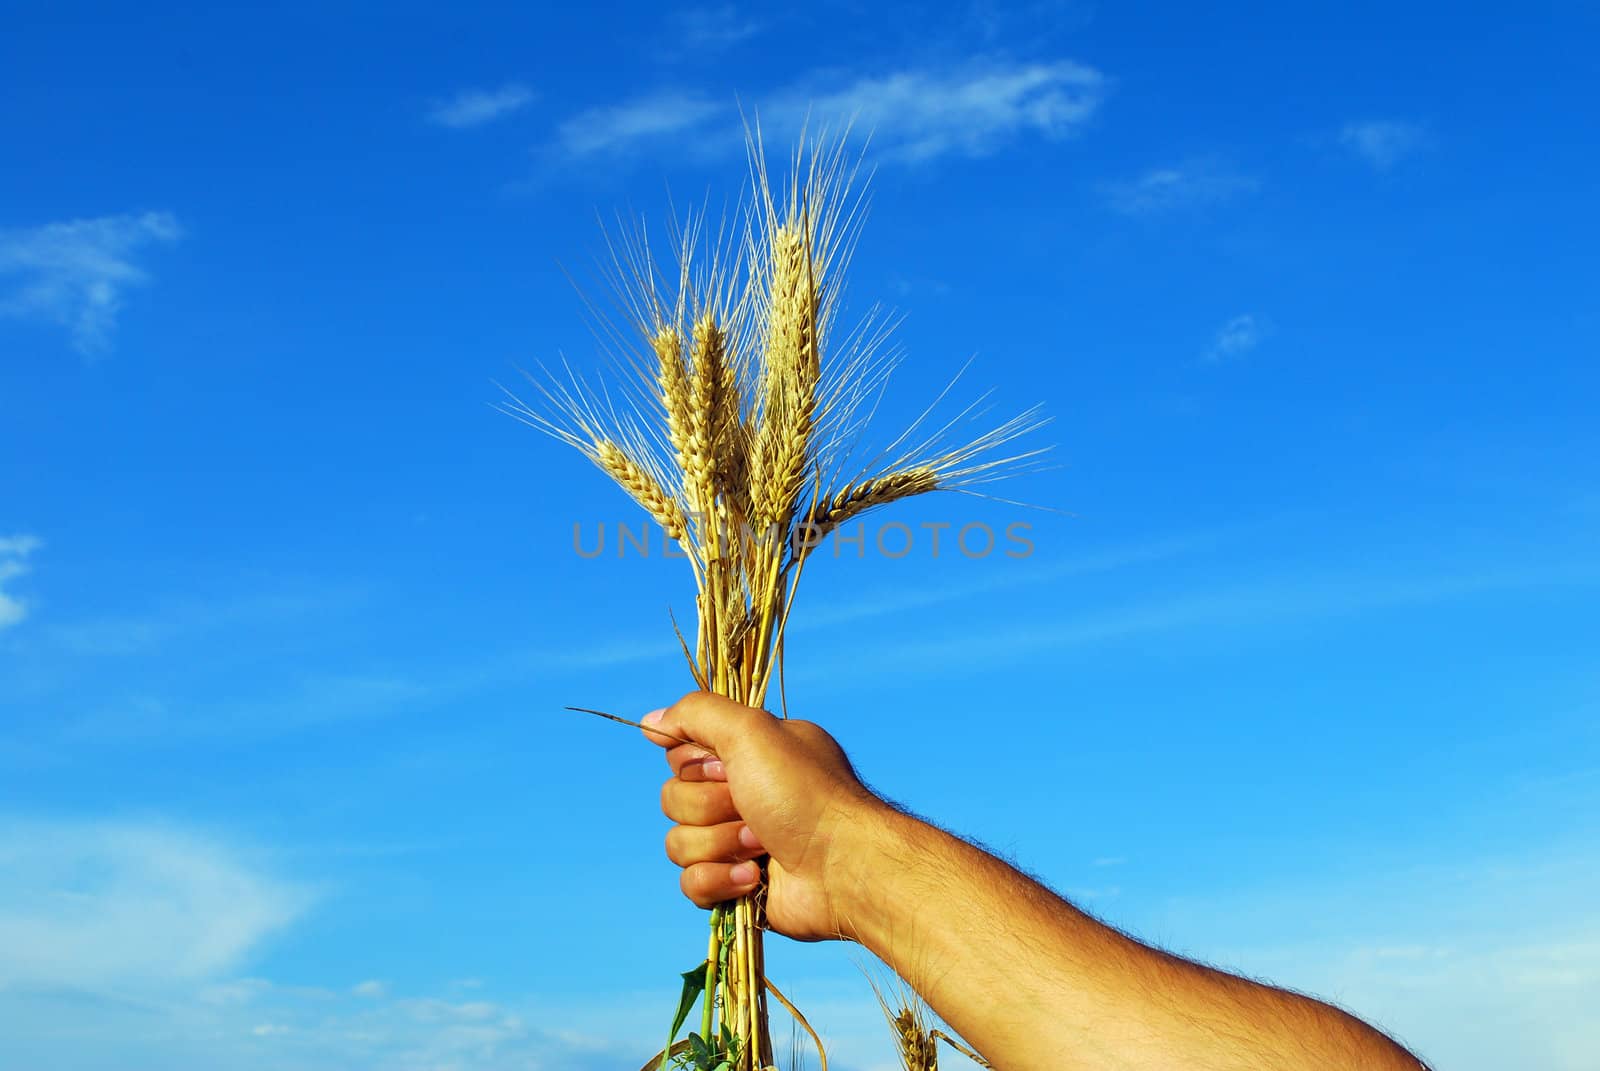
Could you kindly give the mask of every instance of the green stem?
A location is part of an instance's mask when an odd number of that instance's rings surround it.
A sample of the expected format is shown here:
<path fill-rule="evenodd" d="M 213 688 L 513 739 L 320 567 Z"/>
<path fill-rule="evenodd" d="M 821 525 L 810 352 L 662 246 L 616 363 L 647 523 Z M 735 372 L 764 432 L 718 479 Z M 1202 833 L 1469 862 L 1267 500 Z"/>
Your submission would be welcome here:
<path fill-rule="evenodd" d="M 702 1015 L 702 1025 L 701 1036 L 709 1044 L 712 1037 L 714 1006 L 719 984 L 718 970 L 721 957 L 723 907 L 719 905 L 712 908 L 710 920 L 713 936 L 711 953 L 709 957 Z"/>

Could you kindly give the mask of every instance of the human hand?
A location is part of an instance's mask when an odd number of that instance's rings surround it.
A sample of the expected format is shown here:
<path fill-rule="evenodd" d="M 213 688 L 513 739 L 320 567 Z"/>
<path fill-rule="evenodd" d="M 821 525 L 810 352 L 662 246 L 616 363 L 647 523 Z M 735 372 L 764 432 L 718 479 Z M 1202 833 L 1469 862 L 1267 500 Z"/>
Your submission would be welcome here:
<path fill-rule="evenodd" d="M 875 815 L 889 809 L 860 782 L 842 749 L 825 730 L 809 722 L 783 719 L 714 694 L 697 692 L 643 718 L 649 740 L 664 748 L 673 775 L 662 787 L 662 810 L 675 824 L 665 839 L 668 857 L 683 869 L 679 885 L 698 906 L 709 907 L 753 892 L 761 880 L 757 858 L 769 854 L 766 918 L 772 929 L 801 941 L 850 936 L 848 903 L 853 883 L 849 861 Z"/>

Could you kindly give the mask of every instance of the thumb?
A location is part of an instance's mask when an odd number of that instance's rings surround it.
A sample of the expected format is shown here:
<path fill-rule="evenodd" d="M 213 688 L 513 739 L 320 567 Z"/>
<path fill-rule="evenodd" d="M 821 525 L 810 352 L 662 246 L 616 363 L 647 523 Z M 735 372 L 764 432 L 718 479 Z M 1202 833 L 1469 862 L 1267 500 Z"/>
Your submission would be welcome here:
<path fill-rule="evenodd" d="M 725 758 L 725 750 L 735 747 L 742 738 L 765 731 L 776 719 L 765 711 L 745 706 L 730 699 L 710 693 L 697 691 L 687 694 L 669 707 L 648 713 L 641 720 L 646 737 L 658 746 L 671 749 L 689 741 Z"/>

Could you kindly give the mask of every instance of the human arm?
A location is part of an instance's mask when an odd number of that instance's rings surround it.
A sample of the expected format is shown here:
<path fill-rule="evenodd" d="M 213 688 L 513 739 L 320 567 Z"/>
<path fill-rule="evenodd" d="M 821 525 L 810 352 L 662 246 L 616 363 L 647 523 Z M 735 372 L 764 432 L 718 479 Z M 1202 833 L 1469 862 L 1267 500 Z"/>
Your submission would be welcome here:
<path fill-rule="evenodd" d="M 677 824 L 668 835 L 668 855 L 684 869 L 680 884 L 703 907 L 751 892 L 760 876 L 752 860 L 768 854 L 767 919 L 774 930 L 805 941 L 840 936 L 858 941 L 888 963 L 973 1047 L 1003 1071 L 1168 1071 L 1179 1068 L 1209 1071 L 1418 1070 L 1422 1063 L 1371 1026 L 1322 1002 L 1217 971 L 1147 946 L 1095 920 L 1007 864 L 950 834 L 896 810 L 864 788 L 833 738 L 811 723 L 781 719 L 715 696 L 695 692 L 648 719 L 651 739 L 665 748 L 674 776 L 663 786 L 663 809 Z"/>

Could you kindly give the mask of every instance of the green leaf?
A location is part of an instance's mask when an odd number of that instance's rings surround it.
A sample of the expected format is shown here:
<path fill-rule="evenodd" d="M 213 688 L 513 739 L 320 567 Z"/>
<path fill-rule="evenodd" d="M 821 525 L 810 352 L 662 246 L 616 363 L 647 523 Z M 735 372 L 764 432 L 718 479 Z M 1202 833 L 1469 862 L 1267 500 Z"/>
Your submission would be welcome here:
<path fill-rule="evenodd" d="M 683 986 L 679 1004 L 669 1033 L 668 1044 L 669 1049 L 688 1016 L 697 999 L 705 990 L 707 974 L 707 963 L 702 963 L 696 968 L 682 974 Z"/>
<path fill-rule="evenodd" d="M 711 1071 L 712 1067 L 711 1061 L 712 1057 L 711 1050 L 703 1038 L 697 1033 L 691 1033 L 689 1037 L 691 1051 L 696 1067 L 704 1071 Z"/>

